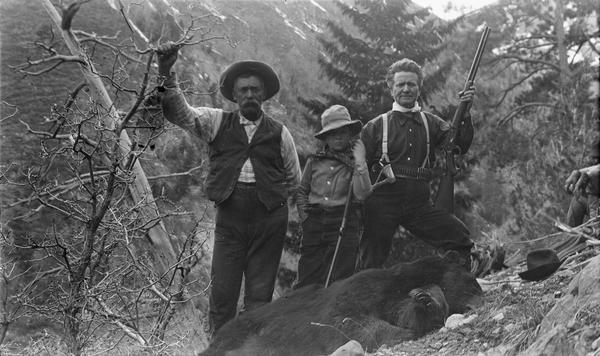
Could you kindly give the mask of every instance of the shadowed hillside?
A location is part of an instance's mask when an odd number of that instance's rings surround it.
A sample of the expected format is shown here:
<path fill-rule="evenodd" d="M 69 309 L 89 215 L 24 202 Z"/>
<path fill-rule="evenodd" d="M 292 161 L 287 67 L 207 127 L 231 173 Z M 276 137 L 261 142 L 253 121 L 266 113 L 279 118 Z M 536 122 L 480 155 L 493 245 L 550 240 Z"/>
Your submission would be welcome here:
<path fill-rule="evenodd" d="M 263 106 L 266 111 L 289 127 L 302 158 L 315 150 L 314 128 L 309 128 L 302 117 L 296 97 L 311 92 L 317 93 L 334 86 L 322 77 L 316 59 L 319 54 L 316 36 L 323 32 L 327 20 L 339 17 L 334 4 L 325 0 L 323 5 L 313 1 L 265 2 L 174 2 L 176 11 L 159 0 L 132 7 L 129 14 L 138 28 L 152 41 L 162 34 L 162 40 L 176 40 L 181 36 L 175 23 L 186 24 L 190 16 L 202 18 L 198 25 L 210 30 L 205 36 L 219 38 L 183 48 L 176 68 L 188 101 L 194 105 L 233 108 L 232 104 L 225 102 L 216 89 L 220 72 L 235 60 L 251 58 L 264 61 L 272 65 L 280 77 L 282 89 L 278 95 Z M 40 146 L 40 139 L 26 130 L 52 131 L 57 123 L 50 120 L 67 100 L 68 96 L 83 80 L 78 64 L 66 63 L 43 75 L 26 75 L 10 68 L 51 55 L 43 46 L 49 46 L 61 54 L 69 54 L 60 35 L 39 1 L 24 2 L 9 0 L 0 3 L 2 120 L 1 125 L 0 159 L 5 179 L 0 194 L 2 204 L 2 225 L 6 224 L 15 243 L 22 246 L 37 236 L 45 236 L 56 227 L 59 234 L 70 235 L 70 220 L 44 207 L 36 215 L 24 216 L 40 206 L 36 199 L 15 204 L 31 196 L 31 189 L 25 181 L 28 174 L 39 175 L 41 167 L 52 167 L 47 184 L 59 184 L 70 168 L 66 162 L 50 162 Z M 204 226 L 196 232 L 210 245 L 213 208 L 205 197 L 204 182 L 207 166 L 205 144 L 174 126 L 159 119 L 157 124 L 165 130 L 141 156 L 140 160 L 155 196 L 161 198 L 157 205 L 165 212 L 177 209 L 191 213 L 164 219 L 171 238 L 183 238 L 194 230 L 197 219 L 201 219 Z M 107 0 L 84 3 L 74 18 L 72 28 L 101 36 L 116 36 L 112 43 L 128 46 L 132 35 L 139 44 L 140 37 L 132 34 L 117 10 Z M 83 45 L 100 75 L 115 78 L 118 87 L 128 89 L 139 89 L 145 64 L 118 57 L 105 47 L 87 40 Z M 60 324 L 40 317 L 33 320 L 24 317 L 10 326 L 8 339 L 18 344 L 45 328 L 59 332 Z M 201 290 L 209 283 L 204 278 L 210 259 L 206 257 L 193 278 L 199 280 L 191 289 L 197 309 L 205 312 L 206 302 Z M 127 113 L 135 97 L 119 90 L 105 78 L 104 83 L 118 111 Z M 20 248 L 12 257 L 20 261 L 35 261 L 35 252 Z M 76 101 L 79 108 L 88 108 L 89 95 L 85 88 Z M 201 167 L 187 175 L 158 179 L 152 177 L 187 171 L 196 167 Z M 29 262 L 17 266 L 22 273 L 34 266 Z M 294 273 L 284 270 L 288 284 Z M 295 269 L 294 259 L 282 262 Z M 26 69 L 33 72 L 47 67 L 40 66 Z M 154 90 L 154 74 L 151 79 L 149 90 Z M 22 287 L 13 282 L 10 287 L 16 289 Z"/>
<path fill-rule="evenodd" d="M 313 129 L 309 128 L 300 114 L 296 97 L 311 92 L 317 93 L 333 85 L 322 78 L 316 59 L 319 54 L 318 44 L 314 37 L 323 33 L 326 21 L 340 17 L 339 11 L 333 2 L 300 1 L 232 2 L 227 1 L 177 2 L 172 8 L 159 1 L 133 7 L 130 15 L 140 29 L 152 41 L 163 33 L 163 40 L 175 40 L 178 35 L 174 21 L 185 22 L 191 16 L 204 18 L 200 24 L 210 30 L 207 36 L 224 37 L 184 48 L 176 69 L 191 104 L 232 108 L 215 90 L 221 70 L 235 60 L 252 58 L 270 63 L 276 70 L 282 83 L 281 92 L 264 106 L 266 110 L 289 127 L 302 158 L 314 150 Z M 2 100 L 18 108 L 18 114 L 2 122 L 1 160 L 3 164 L 14 164 L 8 175 L 14 181 L 41 159 L 35 136 L 26 133 L 26 128 L 19 120 L 27 122 L 34 129 L 48 128 L 47 117 L 53 104 L 62 104 L 68 95 L 83 79 L 77 64 L 65 63 L 49 73 L 38 76 L 27 76 L 8 68 L 48 54 L 33 42 L 49 42 L 62 53 L 67 53 L 59 35 L 39 2 L 8 1 L 1 3 L 2 54 L 1 83 Z M 146 154 L 142 163 L 149 176 L 184 171 L 202 164 L 202 155 L 197 154 L 205 149 L 204 144 L 166 123 L 167 132 L 156 140 L 155 150 Z M 117 36 L 125 42 L 131 34 L 119 13 L 108 1 L 94 1 L 83 5 L 73 20 L 73 28 L 100 35 Z M 155 192 L 165 192 L 170 199 L 177 200 L 188 196 L 192 200 L 202 199 L 202 170 L 193 176 L 152 182 Z M 114 58 L 112 53 L 101 46 L 86 43 L 101 73 L 110 74 Z M 142 63 L 130 63 L 123 84 L 133 88 L 139 84 Z M 16 196 L 26 196 L 26 190 L 2 190 L 3 201 L 10 201 Z M 118 109 L 127 110 L 128 103 L 121 97 L 113 97 Z M 3 116 L 13 110 L 11 106 L 3 105 Z M 17 223 L 13 228 L 17 233 L 23 226 Z M 187 207 L 195 211 L 197 203 Z"/>

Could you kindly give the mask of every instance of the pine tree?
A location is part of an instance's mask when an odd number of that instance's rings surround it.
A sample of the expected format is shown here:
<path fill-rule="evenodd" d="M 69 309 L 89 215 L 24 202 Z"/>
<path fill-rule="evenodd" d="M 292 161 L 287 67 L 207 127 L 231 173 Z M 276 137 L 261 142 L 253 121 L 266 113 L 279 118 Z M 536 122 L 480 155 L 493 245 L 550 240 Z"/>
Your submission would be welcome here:
<path fill-rule="evenodd" d="M 450 30 L 454 23 L 444 23 L 439 19 L 430 14 L 429 9 L 419 9 L 409 0 L 380 1 L 376 0 L 356 0 L 356 6 L 351 6 L 339 1 L 335 2 L 344 15 L 348 16 L 357 31 L 351 33 L 336 22 L 328 21 L 329 38 L 323 36 L 318 39 L 326 53 L 319 60 L 322 71 L 328 78 L 338 85 L 340 93 L 321 93 L 322 99 L 312 98 L 299 98 L 300 102 L 307 107 L 311 115 L 318 115 L 327 107 L 334 104 L 342 104 L 348 108 L 353 118 L 366 122 L 390 107 L 392 102 L 385 80 L 386 69 L 394 62 L 402 58 L 407 57 L 422 65 L 434 59 L 443 48 L 443 34 Z M 426 101 L 429 94 L 445 82 L 450 63 L 445 63 L 432 70 L 425 78 L 422 93 L 422 100 Z"/>
<path fill-rule="evenodd" d="M 476 27 L 485 22 L 493 31 L 478 75 L 476 103 L 473 114 L 476 133 L 472 148 L 474 178 L 467 183 L 469 189 L 478 200 L 474 214 L 478 214 L 493 225 L 500 226 L 494 233 L 486 232 L 487 236 L 497 235 L 517 240 L 553 232 L 554 227 L 543 216 L 565 221 L 570 199 L 562 190 L 563 182 L 571 170 L 594 163 L 591 153 L 599 136 L 598 97 L 589 87 L 597 84 L 600 35 L 598 28 L 597 0 L 567 0 L 543 2 L 532 0 L 498 1 L 469 18 L 454 38 L 457 42 L 447 45 L 459 53 L 466 51 L 466 45 L 475 41 Z"/>

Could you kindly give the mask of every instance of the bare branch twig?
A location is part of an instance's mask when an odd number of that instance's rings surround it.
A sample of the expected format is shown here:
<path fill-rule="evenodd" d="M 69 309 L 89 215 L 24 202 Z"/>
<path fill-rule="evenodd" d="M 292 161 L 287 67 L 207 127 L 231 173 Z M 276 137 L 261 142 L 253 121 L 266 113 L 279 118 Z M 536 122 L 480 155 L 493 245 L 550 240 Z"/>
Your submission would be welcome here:
<path fill-rule="evenodd" d="M 27 63 L 22 64 L 13 66 L 9 65 L 8 67 L 19 72 L 29 75 L 34 76 L 38 76 L 45 73 L 49 72 L 61 64 L 71 62 L 78 63 L 84 66 L 88 65 L 83 58 L 75 55 L 64 55 L 56 54 L 56 55 L 32 61 L 27 59 Z M 48 67 L 41 69 L 37 71 L 29 71 L 25 69 L 44 64 L 55 62 Z"/>
<path fill-rule="evenodd" d="M 532 103 L 527 103 L 520 106 L 514 109 L 508 114 L 506 115 L 498 121 L 498 125 L 504 125 L 504 124 L 512 119 L 523 111 L 529 108 L 536 107 L 546 107 L 554 109 L 558 109 L 558 105 L 544 102 L 530 102 Z"/>
<path fill-rule="evenodd" d="M 115 318 L 113 321 L 113 323 L 123 330 L 124 333 L 131 338 L 139 343 L 140 345 L 145 346 L 147 345 L 147 342 L 141 334 L 129 327 L 119 320 Z M 110 315 L 115 315 L 110 309 L 107 305 L 98 298 L 95 299 L 101 307 L 102 307 L 104 311 Z"/>
<path fill-rule="evenodd" d="M 19 111 L 18 107 L 15 105 L 13 105 L 3 100 L 2 103 L 12 108 L 14 108 L 14 111 L 10 114 L 7 116 L 0 119 L 0 123 L 1 123 L 15 116 Z"/>
<path fill-rule="evenodd" d="M 187 171 L 183 172 L 174 173 L 162 175 L 152 176 L 147 177 L 148 180 L 155 180 L 169 178 L 180 176 L 190 175 L 195 171 L 202 168 L 205 165 L 203 164 L 200 165 L 192 168 Z"/>

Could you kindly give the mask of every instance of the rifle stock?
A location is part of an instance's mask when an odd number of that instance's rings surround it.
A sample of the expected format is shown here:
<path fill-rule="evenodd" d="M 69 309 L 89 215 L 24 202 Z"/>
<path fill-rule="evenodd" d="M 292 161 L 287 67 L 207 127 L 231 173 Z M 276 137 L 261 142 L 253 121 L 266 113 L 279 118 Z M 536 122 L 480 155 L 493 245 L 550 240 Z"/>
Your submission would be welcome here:
<path fill-rule="evenodd" d="M 445 174 L 441 177 L 435 202 L 435 207 L 445 210 L 453 215 L 454 212 L 454 176 L 458 173 L 458 168 L 455 163 L 455 155 L 461 154 L 460 148 L 454 143 L 460 125 L 469 110 L 471 103 L 460 101 L 454 114 L 451 125 L 450 131 L 442 145 L 445 158 Z M 485 26 L 480 39 L 463 91 L 470 89 L 474 82 L 481 60 L 490 30 L 488 26 Z"/>
<path fill-rule="evenodd" d="M 454 153 L 450 151 L 444 151 L 445 156 L 446 164 L 445 174 L 441 176 L 436 197 L 435 203 L 435 207 L 446 211 L 451 214 L 454 214 L 454 176 L 456 173 L 456 167 L 454 161 Z"/>

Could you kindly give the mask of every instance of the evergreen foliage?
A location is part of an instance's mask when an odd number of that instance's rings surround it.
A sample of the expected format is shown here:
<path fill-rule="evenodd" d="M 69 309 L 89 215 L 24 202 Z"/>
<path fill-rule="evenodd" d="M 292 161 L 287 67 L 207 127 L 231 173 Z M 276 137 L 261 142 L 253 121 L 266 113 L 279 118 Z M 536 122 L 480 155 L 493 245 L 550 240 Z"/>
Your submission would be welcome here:
<path fill-rule="evenodd" d="M 329 36 L 321 36 L 319 40 L 326 54 L 319 58 L 319 63 L 324 74 L 339 87 L 339 93 L 322 93 L 322 99 L 300 97 L 299 101 L 306 106 L 311 114 L 318 115 L 327 107 L 334 104 L 341 104 L 347 106 L 353 118 L 366 122 L 390 107 L 392 102 L 385 80 L 385 75 L 388 67 L 397 60 L 407 57 L 422 65 L 431 63 L 444 48 L 443 35 L 455 27 L 455 23 L 444 23 L 430 14 L 429 9 L 418 9 L 408 0 L 383 1 L 365 0 L 358 0 L 355 7 L 339 1 L 335 2 L 344 15 L 350 18 L 355 30 L 345 28 L 338 22 L 328 21 Z M 421 98 L 426 102 L 430 94 L 446 82 L 450 62 L 441 64 L 435 63 L 425 77 Z"/>
<path fill-rule="evenodd" d="M 476 82 L 477 94 L 472 111 L 476 131 L 475 140 L 463 163 L 463 175 L 456 182 L 457 215 L 468 225 L 475 240 L 489 238 L 505 244 L 508 257 L 518 248 L 525 252 L 537 245 L 510 242 L 531 239 L 555 231 L 551 220 L 564 220 L 570 198 L 561 188 L 569 171 L 592 163 L 589 150 L 599 135 L 598 94 L 589 93 L 590 83 L 598 84 L 599 42 L 597 0 L 563 0 L 564 11 L 559 19 L 553 2 L 501 0 L 454 23 L 444 23 L 405 0 L 356 0 L 332 3 L 320 1 L 324 10 L 310 8 L 311 2 L 296 1 L 259 3 L 243 1 L 216 0 L 203 2 L 176 2 L 184 15 L 201 15 L 209 13 L 203 4 L 214 5 L 223 15 L 222 22 L 213 19 L 213 34 L 226 29 L 237 46 L 225 41 L 185 48 L 176 69 L 190 104 L 220 107 L 228 104 L 220 99 L 216 85 L 220 71 L 235 59 L 253 58 L 273 64 L 282 82 L 282 90 L 266 109 L 290 128 L 300 153 L 313 151 L 315 142 L 302 117 L 296 97 L 316 116 L 331 104 L 345 104 L 355 118 L 367 121 L 389 108 L 392 102 L 384 80 L 388 65 L 405 56 L 425 65 L 424 103 L 434 103 L 444 117 L 450 117 L 480 33 L 481 23 L 493 28 Z M 50 160 L 43 150 L 60 146 L 44 143 L 28 132 L 24 122 L 36 130 L 48 130 L 68 94 L 82 81 L 75 64 L 65 64 L 46 76 L 30 77 L 13 72 L 8 66 L 48 54 L 31 42 L 53 43 L 59 52 L 66 51 L 38 2 L 0 1 L 1 19 L 2 137 L 0 145 L 2 228 L 7 226 L 17 246 L 33 241 L 39 244 L 54 236 L 61 245 L 64 241 L 75 242 L 76 251 L 82 251 L 82 230 L 70 218 L 40 207 L 36 199 L 25 202 L 34 189 L 45 189 L 56 183 L 67 183 L 67 174 L 84 172 L 66 160 Z M 203 167 L 192 175 L 151 180 L 153 193 L 164 200 L 158 202 L 162 212 L 173 210 L 173 201 L 199 216 L 212 215 L 203 194 L 206 146 L 165 122 L 166 130 L 140 158 L 147 173 L 153 177 Z M 86 3 L 74 19 L 73 28 L 103 35 L 117 35 L 123 45 L 129 43 L 129 29 L 106 1 Z M 123 88 L 138 88 L 143 63 L 129 63 L 117 72 L 113 51 L 88 41 L 85 45 L 102 75 L 112 75 Z M 21 248 L 8 252 L 19 264 L 12 272 L 19 276 L 8 285 L 12 292 L 30 283 L 29 275 L 57 265 L 54 260 L 41 260 L 44 251 Z M 38 312 L 33 319 L 25 319 L 11 325 L 8 336 L 22 351 L 32 335 L 48 329 L 50 336 L 60 332 L 60 325 Z M 146 2 L 133 17 L 139 28 L 153 40 L 162 33 L 179 37 L 171 15 L 164 10 L 150 14 Z M 48 288 L 36 294 L 35 305 L 41 308 L 58 301 L 66 273 L 43 279 Z M 185 215 L 166 219 L 167 229 L 179 239 L 192 229 L 194 221 Z M 111 86 L 116 108 L 128 108 L 132 97 Z M 566 67 L 560 63 L 561 47 L 557 41 L 556 26 L 561 21 L 564 27 L 564 52 L 568 53 Z M 179 325 L 172 334 L 195 333 L 201 327 L 195 316 L 192 323 Z M 128 277 L 101 292 L 131 288 L 135 285 Z M 123 240 L 113 225 L 101 226 L 113 242 Z M 34 177 L 42 171 L 46 178 L 33 188 L 25 179 L 30 172 Z M 326 18 L 330 19 L 329 33 L 316 39 Z M 178 350 L 196 342 L 197 338 L 187 337 Z M 84 186 L 69 197 L 86 197 Z M 112 266 L 99 261 L 99 273 Z M 320 128 L 314 116 L 309 115 L 314 129 Z M 132 221 L 132 214 L 122 214 L 123 222 Z M 36 341 L 24 352 L 35 353 Z M 313 32 L 302 26 L 304 20 L 314 28 Z M 110 338 L 92 328 L 101 340 Z M 306 40 L 297 34 L 297 29 L 303 30 Z M 316 61 L 321 46 L 323 57 Z M 208 281 L 194 284 L 199 289 Z M 33 169 L 53 166 L 52 170 Z M 131 207 L 120 203 L 120 210 Z M 77 103 L 85 108 L 85 99 Z M 397 248 L 396 255 L 406 252 Z"/>
<path fill-rule="evenodd" d="M 471 215 L 472 221 L 481 219 L 492 225 L 479 227 L 505 240 L 519 240 L 554 231 L 550 219 L 564 220 L 570 198 L 561 190 L 564 179 L 571 170 L 594 163 L 589 155 L 594 142 L 599 137 L 598 94 L 590 92 L 590 86 L 598 83 L 598 59 L 600 38 L 594 1 L 563 1 L 563 12 L 556 8 L 556 2 L 542 4 L 533 0 L 500 1 L 466 20 L 462 28 L 453 38 L 469 37 L 469 28 L 475 28 L 482 23 L 487 23 L 493 30 L 489 45 L 491 51 L 484 60 L 475 108 L 476 133 L 473 145 L 475 158 L 473 174 L 465 184 L 477 201 Z M 559 26 L 563 28 L 565 34 L 561 42 Z M 450 45 L 460 52 L 461 43 Z"/>

